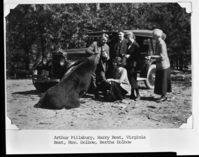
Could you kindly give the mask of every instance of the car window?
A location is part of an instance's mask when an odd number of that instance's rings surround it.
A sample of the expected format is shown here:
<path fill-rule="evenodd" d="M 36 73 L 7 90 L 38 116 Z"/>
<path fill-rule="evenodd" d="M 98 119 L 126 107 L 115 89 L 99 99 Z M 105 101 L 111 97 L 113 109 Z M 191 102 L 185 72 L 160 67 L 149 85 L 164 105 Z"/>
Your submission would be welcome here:
<path fill-rule="evenodd" d="M 155 50 L 156 40 L 152 38 L 151 40 L 153 48 L 153 54 L 155 54 Z"/>
<path fill-rule="evenodd" d="M 149 46 L 148 38 L 144 37 L 136 36 L 136 40 L 140 47 L 140 51 L 141 53 L 145 53 L 148 52 Z"/>
<path fill-rule="evenodd" d="M 155 40 L 151 38 L 147 38 L 149 39 L 144 40 L 144 45 L 148 45 L 148 55 L 153 55 L 154 54 L 155 46 L 155 42 L 154 44 Z"/>
<path fill-rule="evenodd" d="M 147 37 L 141 37 L 137 36 L 136 39 L 136 40 L 140 47 L 140 50 L 141 54 L 151 55 L 154 54 L 155 42 L 155 40 L 151 38 Z"/>
<path fill-rule="evenodd" d="M 86 47 L 89 47 L 94 41 L 98 41 L 99 39 L 99 37 L 88 37 L 88 41 L 87 42 Z"/>

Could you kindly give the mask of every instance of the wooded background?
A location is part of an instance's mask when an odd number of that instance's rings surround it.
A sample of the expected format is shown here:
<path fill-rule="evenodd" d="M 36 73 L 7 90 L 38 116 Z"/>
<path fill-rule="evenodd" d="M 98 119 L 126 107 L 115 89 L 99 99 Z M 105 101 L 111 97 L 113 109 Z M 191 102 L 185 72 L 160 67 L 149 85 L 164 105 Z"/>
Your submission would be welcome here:
<path fill-rule="evenodd" d="M 180 7 L 177 3 L 74 3 L 72 4 L 33 4 L 19 5 L 14 9 L 10 10 L 10 14 L 6 18 L 6 71 L 8 77 L 13 76 L 16 74 L 31 74 L 30 64 L 34 62 L 37 54 L 41 53 L 44 54 L 48 52 L 56 51 L 57 49 L 76 48 L 81 48 L 85 46 L 85 33 L 89 31 L 103 31 L 101 30 L 115 31 L 119 28 L 126 29 L 147 29 L 152 30 L 159 27 L 167 35 L 166 42 L 172 67 L 182 70 L 191 64 L 191 13 L 186 13 L 185 9 Z"/>

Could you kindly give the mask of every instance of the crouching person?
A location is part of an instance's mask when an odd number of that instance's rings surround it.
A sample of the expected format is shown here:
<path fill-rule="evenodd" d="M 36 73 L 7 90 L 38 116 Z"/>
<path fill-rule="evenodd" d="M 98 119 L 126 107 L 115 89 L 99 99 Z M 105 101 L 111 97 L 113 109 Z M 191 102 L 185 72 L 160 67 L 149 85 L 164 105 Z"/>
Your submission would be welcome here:
<path fill-rule="evenodd" d="M 110 84 L 110 90 L 108 94 L 108 99 L 111 101 L 119 100 L 123 101 L 125 97 L 127 94 L 131 94 L 131 86 L 129 82 L 126 69 L 122 67 L 122 59 L 121 57 L 117 57 L 113 59 L 113 69 L 114 67 L 112 74 L 113 78 L 107 79 L 107 80 Z"/>

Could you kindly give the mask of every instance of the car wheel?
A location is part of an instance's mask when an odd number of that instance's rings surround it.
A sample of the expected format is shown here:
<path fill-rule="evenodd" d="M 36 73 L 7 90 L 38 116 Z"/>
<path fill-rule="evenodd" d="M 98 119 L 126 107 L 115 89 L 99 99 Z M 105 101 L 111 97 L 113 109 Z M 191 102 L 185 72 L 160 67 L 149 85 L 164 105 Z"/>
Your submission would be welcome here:
<path fill-rule="evenodd" d="M 147 79 L 144 81 L 147 88 L 150 89 L 154 89 L 155 81 L 156 66 L 157 65 L 153 64 L 149 67 L 147 74 Z"/>

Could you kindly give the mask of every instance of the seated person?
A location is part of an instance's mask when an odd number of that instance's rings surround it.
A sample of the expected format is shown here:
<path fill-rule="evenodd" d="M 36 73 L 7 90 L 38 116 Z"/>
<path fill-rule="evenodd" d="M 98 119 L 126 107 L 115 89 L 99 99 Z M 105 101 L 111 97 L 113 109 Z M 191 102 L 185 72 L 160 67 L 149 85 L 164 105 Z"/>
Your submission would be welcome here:
<path fill-rule="evenodd" d="M 122 101 L 125 97 L 126 94 L 131 94 L 131 86 L 129 82 L 126 69 L 122 67 L 122 61 L 121 57 L 115 57 L 113 60 L 113 69 L 114 67 L 112 74 L 113 78 L 112 78 L 106 80 L 110 83 L 110 90 L 108 94 L 108 97 L 110 101 L 120 100 Z"/>

